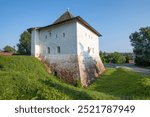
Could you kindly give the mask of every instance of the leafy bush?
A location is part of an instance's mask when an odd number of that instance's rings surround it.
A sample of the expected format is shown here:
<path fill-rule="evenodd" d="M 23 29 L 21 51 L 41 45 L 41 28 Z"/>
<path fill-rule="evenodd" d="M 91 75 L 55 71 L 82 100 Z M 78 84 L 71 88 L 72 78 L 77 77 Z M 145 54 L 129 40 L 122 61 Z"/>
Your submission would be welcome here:
<path fill-rule="evenodd" d="M 123 55 L 125 56 L 126 60 L 126 61 L 124 62 L 129 63 L 129 60 L 133 60 L 133 58 L 132 53 L 124 53 Z"/>
<path fill-rule="evenodd" d="M 112 63 L 120 63 L 118 64 L 122 63 L 125 63 L 126 59 L 123 55 L 117 52 L 115 52 L 111 55 L 112 59 Z"/>
<path fill-rule="evenodd" d="M 126 58 L 123 54 L 117 52 L 111 53 L 104 53 L 106 52 L 102 53 L 104 52 L 100 52 L 100 56 L 104 64 L 105 63 L 119 63 L 120 64 L 121 63 L 125 63 L 127 61 Z"/>

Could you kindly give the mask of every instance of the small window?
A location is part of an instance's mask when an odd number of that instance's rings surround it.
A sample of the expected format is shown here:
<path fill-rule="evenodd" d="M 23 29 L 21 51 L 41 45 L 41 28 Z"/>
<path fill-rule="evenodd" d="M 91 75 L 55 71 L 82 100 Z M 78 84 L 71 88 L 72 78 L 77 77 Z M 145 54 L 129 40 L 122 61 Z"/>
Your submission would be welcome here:
<path fill-rule="evenodd" d="M 65 37 L 65 33 L 63 33 L 63 37 Z"/>
<path fill-rule="evenodd" d="M 48 47 L 48 54 L 50 54 L 50 47 Z"/>
<path fill-rule="evenodd" d="M 47 35 L 46 34 L 45 39 L 47 39 Z"/>
<path fill-rule="evenodd" d="M 49 34 L 50 38 L 52 34 L 51 33 L 50 31 Z"/>
<path fill-rule="evenodd" d="M 88 49 L 88 53 L 90 53 L 91 48 L 89 46 Z"/>
<path fill-rule="evenodd" d="M 60 53 L 60 46 L 58 46 L 57 49 L 57 53 Z"/>

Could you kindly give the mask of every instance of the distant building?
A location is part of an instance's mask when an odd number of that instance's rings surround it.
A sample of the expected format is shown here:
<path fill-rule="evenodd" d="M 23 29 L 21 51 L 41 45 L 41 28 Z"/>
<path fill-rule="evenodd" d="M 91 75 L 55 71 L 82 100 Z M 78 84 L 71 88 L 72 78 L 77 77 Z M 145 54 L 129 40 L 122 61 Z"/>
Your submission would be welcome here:
<path fill-rule="evenodd" d="M 10 56 L 14 54 L 13 52 L 0 52 L 0 55 L 3 56 Z"/>
<path fill-rule="evenodd" d="M 83 19 L 79 16 L 75 17 L 68 11 L 65 12 L 65 13 L 58 18 L 55 22 L 50 25 L 42 27 L 36 27 L 28 29 L 29 32 L 31 32 L 31 54 L 36 57 L 40 58 L 50 64 L 49 65 L 49 66 L 54 74 L 56 74 L 61 78 L 68 82 L 73 83 L 80 79 L 81 83 L 85 86 L 86 86 L 103 72 L 104 72 L 105 69 L 102 62 L 100 57 L 99 56 L 99 37 L 102 35 L 98 32 Z"/>

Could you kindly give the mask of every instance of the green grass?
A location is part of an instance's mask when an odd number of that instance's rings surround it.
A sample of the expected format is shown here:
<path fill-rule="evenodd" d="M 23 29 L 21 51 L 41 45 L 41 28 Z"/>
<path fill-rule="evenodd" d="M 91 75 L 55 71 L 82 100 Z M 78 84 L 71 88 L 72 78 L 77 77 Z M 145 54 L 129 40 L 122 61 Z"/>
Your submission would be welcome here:
<path fill-rule="evenodd" d="M 74 100 L 81 99 L 107 99 L 105 100 L 112 99 L 150 99 L 150 76 L 146 76 L 130 71 L 123 69 L 110 69 L 108 68 L 105 73 L 92 84 L 87 88 L 83 88 L 79 86 L 75 87 L 71 85 L 66 83 L 50 74 L 48 74 L 44 66 L 40 61 L 33 57 L 29 56 L 0 56 L 0 99 L 12 99 L 16 100 L 19 99 L 23 100 L 27 99 L 31 100 L 32 99 L 42 100 L 46 99 L 76 99 Z"/>
<path fill-rule="evenodd" d="M 90 86 L 89 89 L 90 90 L 92 90 L 100 92 L 105 92 L 105 94 L 113 95 L 114 96 L 120 99 L 150 99 L 150 76 L 144 75 L 142 75 L 126 69 L 120 69 L 122 68 L 116 69 L 111 68 L 107 69 L 107 72 L 102 75 L 101 78 L 97 79 L 97 81 Z"/>

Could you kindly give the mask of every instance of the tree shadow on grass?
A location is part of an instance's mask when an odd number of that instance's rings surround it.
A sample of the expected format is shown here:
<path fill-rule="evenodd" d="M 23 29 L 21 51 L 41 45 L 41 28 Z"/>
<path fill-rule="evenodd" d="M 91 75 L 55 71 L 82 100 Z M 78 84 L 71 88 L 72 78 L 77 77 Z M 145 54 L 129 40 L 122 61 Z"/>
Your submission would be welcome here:
<path fill-rule="evenodd" d="M 107 94 L 112 95 L 121 99 L 129 100 L 136 99 L 150 99 L 150 84 L 148 85 L 143 84 L 143 82 L 145 79 L 146 78 L 138 73 L 135 73 L 131 71 L 122 69 L 119 68 L 119 69 L 114 70 L 112 73 L 108 74 L 106 73 L 100 77 L 100 78 L 96 80 L 97 81 L 88 88 L 99 92 L 103 92 Z M 146 79 L 150 81 L 150 77 L 148 76 L 147 75 Z"/>
<path fill-rule="evenodd" d="M 42 79 L 41 82 L 45 85 L 50 86 L 48 87 L 52 87 L 56 89 L 70 97 L 70 99 L 77 100 L 89 100 L 93 99 L 93 98 L 83 91 L 72 89 L 74 88 L 70 89 L 72 88 L 66 86 L 62 84 L 63 85 L 56 83 L 53 82 L 49 80 L 43 81 Z"/>

